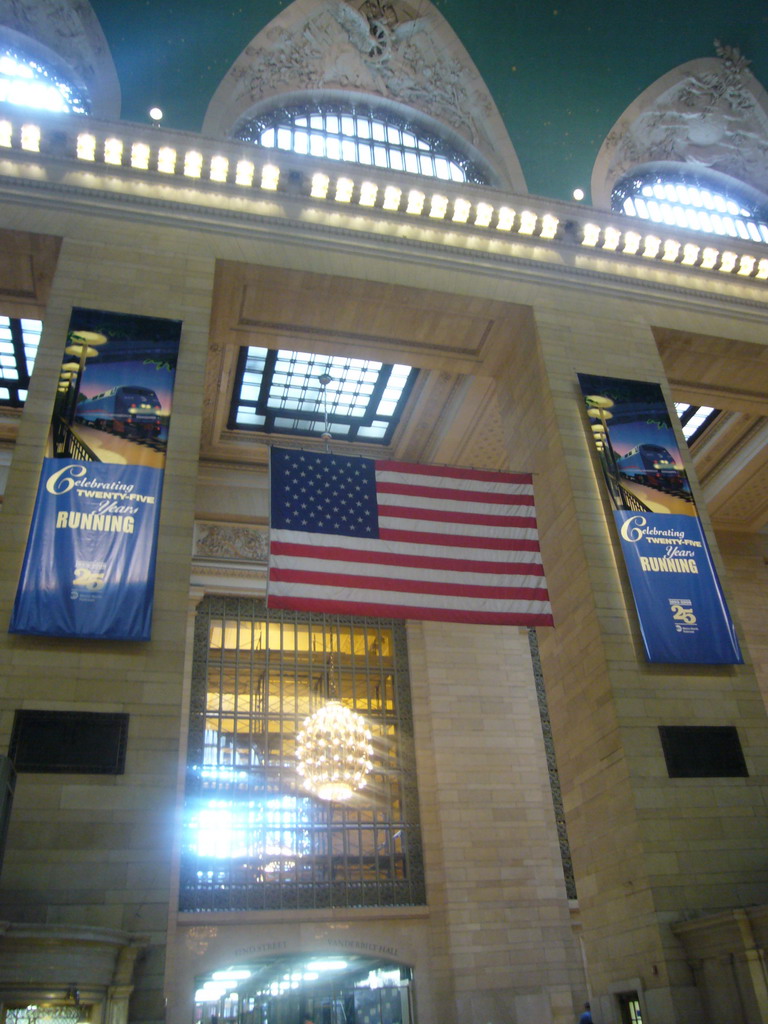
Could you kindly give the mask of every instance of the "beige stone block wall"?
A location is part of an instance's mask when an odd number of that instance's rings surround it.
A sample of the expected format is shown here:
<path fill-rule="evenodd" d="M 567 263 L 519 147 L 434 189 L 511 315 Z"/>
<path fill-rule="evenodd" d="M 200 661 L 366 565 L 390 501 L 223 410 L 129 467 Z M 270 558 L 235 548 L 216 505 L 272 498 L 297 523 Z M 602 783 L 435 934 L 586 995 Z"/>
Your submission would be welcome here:
<path fill-rule="evenodd" d="M 584 943 L 597 994 L 621 979 L 644 979 L 647 1005 L 665 1021 L 682 1020 L 695 1003 L 690 972 L 667 923 L 705 908 L 760 901 L 768 889 L 768 873 L 764 853 L 767 836 L 763 812 L 768 722 L 751 667 L 651 666 L 645 659 L 628 584 L 597 465 L 587 444 L 577 371 L 665 382 L 651 331 L 631 305 L 607 299 L 590 313 L 565 295 L 555 305 L 537 308 L 529 329 L 517 341 L 500 381 L 500 400 L 512 464 L 534 469 L 543 554 L 553 600 L 555 629 L 538 630 L 584 930 Z M 660 724 L 737 724 L 752 778 L 669 780 L 657 735 Z"/>
<path fill-rule="evenodd" d="M 730 590 L 730 601 L 738 618 L 746 648 L 745 656 L 753 668 L 764 700 L 768 706 L 768 537 L 764 532 L 758 535 L 718 531 L 717 536 L 718 547 L 725 566 Z"/>
<path fill-rule="evenodd" d="M 130 716 L 126 774 L 117 776 L 19 774 L 0 892 L 0 917 L 18 922 L 97 926 L 147 935 L 150 946 L 137 965 L 133 1020 L 162 1019 L 163 955 L 168 912 L 170 857 L 175 826 L 178 741 L 200 413 L 214 262 L 195 238 L 147 228 L 82 217 L 63 243 L 47 309 L 41 347 L 12 462 L 2 515 L 0 571 L 0 749 L 6 750 L 16 708 L 128 712 Z M 152 639 L 147 643 L 114 643 L 9 635 L 7 628 L 27 536 L 71 308 L 76 306 L 180 319 L 183 323 L 160 523 Z M 55 216 L 47 226 L 55 231 Z"/>
<path fill-rule="evenodd" d="M 410 623 L 408 637 L 427 886 L 431 918 L 433 984 L 439 993 L 436 1019 L 455 1021 L 514 1020 L 519 1024 L 539 1021 L 572 1022 L 574 994 L 584 990 L 581 966 L 570 929 L 569 913 L 526 630 L 430 623 Z"/>

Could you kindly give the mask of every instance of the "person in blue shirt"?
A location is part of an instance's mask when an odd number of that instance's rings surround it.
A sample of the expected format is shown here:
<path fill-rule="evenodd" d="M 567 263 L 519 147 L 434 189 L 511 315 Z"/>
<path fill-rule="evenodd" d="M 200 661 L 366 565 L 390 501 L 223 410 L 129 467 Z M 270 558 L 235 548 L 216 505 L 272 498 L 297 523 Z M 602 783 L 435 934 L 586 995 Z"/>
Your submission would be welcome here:
<path fill-rule="evenodd" d="M 587 1001 L 584 1005 L 584 1011 L 579 1018 L 578 1024 L 593 1024 L 593 1019 L 591 1014 L 590 1003 Z"/>

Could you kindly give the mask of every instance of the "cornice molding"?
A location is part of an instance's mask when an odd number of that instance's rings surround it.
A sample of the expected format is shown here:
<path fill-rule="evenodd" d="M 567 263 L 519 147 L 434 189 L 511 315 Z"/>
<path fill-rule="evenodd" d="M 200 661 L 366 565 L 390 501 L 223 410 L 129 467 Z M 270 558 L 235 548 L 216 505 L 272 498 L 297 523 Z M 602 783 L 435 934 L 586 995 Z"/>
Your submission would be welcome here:
<path fill-rule="evenodd" d="M 61 210 L 61 200 L 67 198 L 64 214 L 76 210 L 100 216 L 187 230 L 206 230 L 235 237 L 303 246 L 307 244 L 354 256 L 369 253 L 379 260 L 401 262 L 409 257 L 419 265 L 457 269 L 475 276 L 499 277 L 500 267 L 512 271 L 518 282 L 529 285 L 581 290 L 588 281 L 596 294 L 678 305 L 677 299 L 684 298 L 692 312 L 721 316 L 732 308 L 757 322 L 764 322 L 768 291 L 765 283 L 723 276 L 722 280 L 691 267 L 639 263 L 631 257 L 583 248 L 576 243 L 555 242 L 548 244 L 537 238 L 530 240 L 500 235 L 489 238 L 470 227 L 400 220 L 395 224 L 381 220 L 382 231 L 348 226 L 340 222 L 346 213 L 350 222 L 374 221 L 377 213 L 365 214 L 358 210 L 319 210 L 313 204 L 285 196 L 250 199 L 251 205 L 282 206 L 283 215 L 244 210 L 242 197 L 232 198 L 232 206 L 190 203 L 169 199 L 2 174 L 0 164 L 0 198 L 6 203 L 43 205 Z M 313 220 L 301 219 L 301 212 L 311 208 L 317 214 Z M 464 239 L 464 246 L 441 240 L 447 236 Z M 666 277 L 675 276 L 675 283 L 659 279 L 662 269 Z M 690 277 L 690 286 L 681 282 Z"/>

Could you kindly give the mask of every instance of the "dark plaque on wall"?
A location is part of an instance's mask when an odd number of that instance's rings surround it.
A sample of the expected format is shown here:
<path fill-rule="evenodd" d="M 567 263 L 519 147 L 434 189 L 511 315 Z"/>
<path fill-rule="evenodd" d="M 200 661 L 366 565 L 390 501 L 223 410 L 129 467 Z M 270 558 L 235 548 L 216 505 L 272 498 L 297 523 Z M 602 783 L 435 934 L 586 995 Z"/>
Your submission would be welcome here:
<path fill-rule="evenodd" d="M 669 778 L 748 777 L 748 772 L 737 730 L 732 726 L 658 726 Z"/>
<path fill-rule="evenodd" d="M 17 710 L 8 753 L 17 772 L 101 774 L 117 775 L 124 773 L 129 714 L 41 710 Z"/>

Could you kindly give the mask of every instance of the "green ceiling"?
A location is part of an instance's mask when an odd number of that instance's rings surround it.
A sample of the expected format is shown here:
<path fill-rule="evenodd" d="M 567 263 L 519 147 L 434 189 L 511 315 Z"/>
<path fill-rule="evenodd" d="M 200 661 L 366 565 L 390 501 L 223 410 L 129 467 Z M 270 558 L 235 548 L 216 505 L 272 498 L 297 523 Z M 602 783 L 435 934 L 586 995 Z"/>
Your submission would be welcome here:
<path fill-rule="evenodd" d="M 665 0 L 509 0 L 496 4 L 474 0 L 436 0 L 436 5 L 462 41 L 490 89 L 516 149 L 531 193 L 568 200 L 577 186 L 588 192 L 592 166 L 603 139 L 629 103 L 653 81 L 679 64 L 698 58 L 714 56 L 714 39 L 738 48 L 752 61 L 751 70 L 768 87 L 768 2 L 764 0 L 684 0 L 676 3 Z M 287 5 L 279 0 L 91 0 L 111 49 L 122 89 L 122 117 L 129 121 L 146 122 L 150 105 L 162 107 L 165 127 L 199 132 L 208 102 L 228 69 L 253 36 Z"/>

